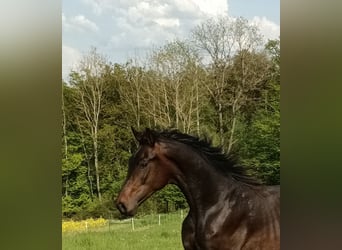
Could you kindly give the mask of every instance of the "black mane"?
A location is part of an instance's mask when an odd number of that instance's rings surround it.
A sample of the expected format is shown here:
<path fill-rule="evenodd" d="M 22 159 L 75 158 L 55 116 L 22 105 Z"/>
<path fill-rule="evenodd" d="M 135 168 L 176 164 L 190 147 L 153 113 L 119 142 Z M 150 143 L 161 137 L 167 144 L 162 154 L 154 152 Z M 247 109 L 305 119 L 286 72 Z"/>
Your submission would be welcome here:
<path fill-rule="evenodd" d="M 197 137 L 182 133 L 177 130 L 170 130 L 158 131 L 146 129 L 141 138 L 147 137 L 149 138 L 153 137 L 155 142 L 161 139 L 174 140 L 178 142 L 189 146 L 192 148 L 203 157 L 205 157 L 211 164 L 213 166 L 223 174 L 226 175 L 231 175 L 235 180 L 240 181 L 247 184 L 254 185 L 260 185 L 260 182 L 251 176 L 246 173 L 247 168 L 240 165 L 237 161 L 235 156 L 233 155 L 224 154 L 221 147 L 215 147 L 211 145 L 211 141 L 207 138 L 201 139 Z"/>

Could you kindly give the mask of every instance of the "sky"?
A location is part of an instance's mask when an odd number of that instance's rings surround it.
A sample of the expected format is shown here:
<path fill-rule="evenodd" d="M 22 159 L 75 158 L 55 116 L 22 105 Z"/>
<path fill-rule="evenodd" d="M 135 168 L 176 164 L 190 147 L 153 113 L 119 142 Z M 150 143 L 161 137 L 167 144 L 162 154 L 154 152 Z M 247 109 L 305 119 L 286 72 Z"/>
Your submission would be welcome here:
<path fill-rule="evenodd" d="M 71 0 L 62 0 L 62 76 L 64 80 L 68 80 L 68 75 L 71 69 L 75 67 L 84 54 L 88 52 L 91 47 L 96 47 L 99 52 L 107 57 L 111 62 L 122 63 L 135 56 L 140 56 L 153 47 L 162 45 L 177 38 L 184 39 L 188 37 L 191 30 L 197 25 L 208 18 L 220 15 L 227 15 L 233 17 L 245 17 L 252 23 L 258 26 L 265 39 L 274 39 L 280 37 L 280 0 Z"/>

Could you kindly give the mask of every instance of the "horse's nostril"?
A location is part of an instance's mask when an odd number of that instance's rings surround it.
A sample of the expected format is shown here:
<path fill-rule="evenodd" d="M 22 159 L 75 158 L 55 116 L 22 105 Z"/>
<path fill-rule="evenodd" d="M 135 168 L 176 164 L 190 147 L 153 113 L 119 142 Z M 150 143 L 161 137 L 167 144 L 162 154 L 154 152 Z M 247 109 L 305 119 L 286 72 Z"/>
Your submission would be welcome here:
<path fill-rule="evenodd" d="M 121 214 L 126 214 L 127 212 L 126 206 L 122 203 L 120 201 L 117 205 L 117 209 L 119 210 Z"/>

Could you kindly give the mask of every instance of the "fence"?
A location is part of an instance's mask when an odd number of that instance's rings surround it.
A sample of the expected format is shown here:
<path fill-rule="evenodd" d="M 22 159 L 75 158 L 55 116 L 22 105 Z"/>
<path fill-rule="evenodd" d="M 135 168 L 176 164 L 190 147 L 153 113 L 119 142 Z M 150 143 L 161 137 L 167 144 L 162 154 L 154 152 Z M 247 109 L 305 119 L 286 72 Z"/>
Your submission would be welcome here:
<path fill-rule="evenodd" d="M 154 214 L 142 216 L 140 217 L 121 220 L 113 219 L 91 219 L 80 221 L 62 221 L 62 232 L 83 232 L 105 230 L 116 230 L 127 229 L 128 226 L 132 232 L 137 229 L 156 225 L 160 226 L 169 222 L 177 220 L 181 223 L 184 219 L 186 211 L 180 210 L 174 213 L 164 214 Z"/>
<path fill-rule="evenodd" d="M 167 223 L 172 220 L 172 221 L 176 220 L 183 221 L 184 217 L 184 210 L 181 210 L 174 213 L 164 214 L 156 214 L 146 215 L 142 217 L 135 218 L 133 217 L 129 219 L 121 220 L 108 220 L 108 225 L 110 230 L 111 225 L 125 224 L 130 225 L 132 231 L 134 231 L 136 228 L 149 226 L 153 225 L 157 225 L 160 226 L 165 223 Z"/>

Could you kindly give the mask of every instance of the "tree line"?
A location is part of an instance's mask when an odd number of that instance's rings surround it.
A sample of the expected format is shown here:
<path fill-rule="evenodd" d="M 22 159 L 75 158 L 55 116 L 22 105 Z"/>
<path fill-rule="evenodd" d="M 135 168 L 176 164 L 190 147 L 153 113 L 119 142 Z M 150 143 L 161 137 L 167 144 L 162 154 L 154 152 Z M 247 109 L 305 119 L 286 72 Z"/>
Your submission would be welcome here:
<path fill-rule="evenodd" d="M 129 156 L 138 148 L 130 130 L 131 125 L 139 130 L 148 127 L 158 129 L 175 128 L 182 132 L 197 136 L 210 138 L 215 146 L 221 146 L 224 153 L 236 155 L 241 163 L 251 168 L 251 173 L 267 184 L 279 184 L 280 180 L 280 39 L 264 41 L 258 29 L 243 18 L 232 19 L 221 17 L 207 20 L 194 28 L 186 40 L 174 40 L 150 51 L 143 60 L 133 58 L 122 64 L 111 62 L 94 48 L 84 55 L 76 70 L 70 72 L 68 82 L 62 81 L 62 215 L 66 218 L 74 218 L 118 216 L 114 204 L 114 200 L 125 178 Z M 142 213 L 165 212 L 187 207 L 185 199 L 176 187 L 170 186 L 151 197 L 140 209 Z"/>

